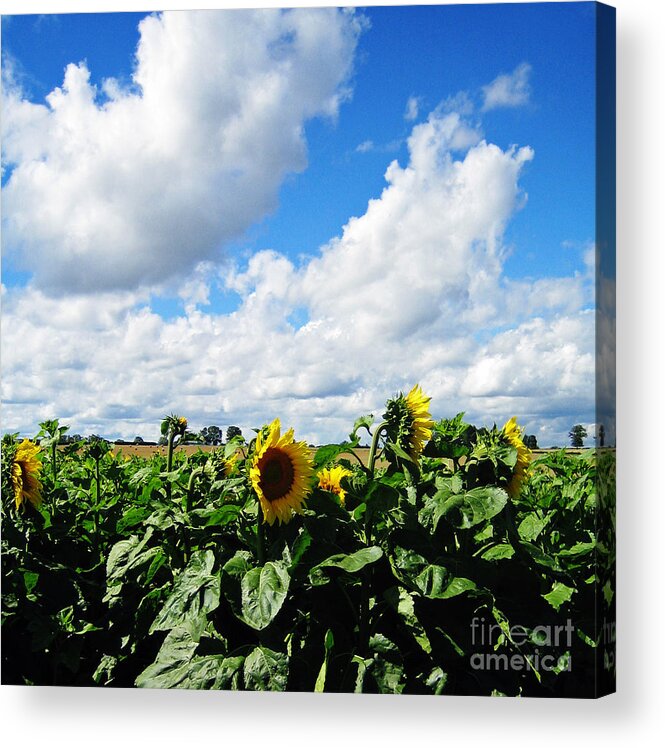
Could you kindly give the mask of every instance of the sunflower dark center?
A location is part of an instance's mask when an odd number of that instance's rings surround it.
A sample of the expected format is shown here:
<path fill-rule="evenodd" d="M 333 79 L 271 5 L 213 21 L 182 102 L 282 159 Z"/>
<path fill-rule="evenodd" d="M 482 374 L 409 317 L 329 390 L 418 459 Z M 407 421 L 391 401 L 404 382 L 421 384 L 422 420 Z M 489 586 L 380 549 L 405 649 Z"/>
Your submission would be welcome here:
<path fill-rule="evenodd" d="M 267 500 L 271 502 L 286 496 L 292 488 L 294 480 L 294 470 L 292 461 L 287 453 L 279 449 L 269 448 L 261 458 L 258 465 L 261 477 L 260 484 L 263 494 Z"/>

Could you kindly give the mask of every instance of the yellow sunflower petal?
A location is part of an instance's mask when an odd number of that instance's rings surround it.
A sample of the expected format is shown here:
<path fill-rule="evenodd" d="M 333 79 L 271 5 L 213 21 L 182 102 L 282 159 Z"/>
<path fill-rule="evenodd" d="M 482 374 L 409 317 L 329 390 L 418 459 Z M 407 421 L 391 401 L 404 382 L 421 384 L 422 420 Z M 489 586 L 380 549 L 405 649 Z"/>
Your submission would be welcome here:
<path fill-rule="evenodd" d="M 506 489 L 509 495 L 513 498 L 517 497 L 520 492 L 522 484 L 526 477 L 527 469 L 531 461 L 533 454 L 531 450 L 527 448 L 522 439 L 522 429 L 518 426 L 516 417 L 514 416 L 503 426 L 502 433 L 508 443 L 517 450 L 517 460 L 513 475 Z"/>
<path fill-rule="evenodd" d="M 354 475 L 352 472 L 340 466 L 336 466 L 332 468 L 324 468 L 318 473 L 319 481 L 319 487 L 323 490 L 336 494 L 339 498 L 341 505 L 344 506 L 346 493 L 341 484 L 342 477 Z"/>
<path fill-rule="evenodd" d="M 37 508 L 41 505 L 42 498 L 41 494 L 42 486 L 39 477 L 42 468 L 42 464 L 38 457 L 41 448 L 27 439 L 17 446 L 11 469 L 11 478 L 17 510 L 27 501 Z"/>
<path fill-rule="evenodd" d="M 426 396 L 418 383 L 411 390 L 406 397 L 407 408 L 411 416 L 411 433 L 409 437 L 410 455 L 415 459 L 419 456 L 423 449 L 425 444 L 432 436 L 432 430 L 435 424 L 429 412 L 429 405 L 431 398 Z"/>

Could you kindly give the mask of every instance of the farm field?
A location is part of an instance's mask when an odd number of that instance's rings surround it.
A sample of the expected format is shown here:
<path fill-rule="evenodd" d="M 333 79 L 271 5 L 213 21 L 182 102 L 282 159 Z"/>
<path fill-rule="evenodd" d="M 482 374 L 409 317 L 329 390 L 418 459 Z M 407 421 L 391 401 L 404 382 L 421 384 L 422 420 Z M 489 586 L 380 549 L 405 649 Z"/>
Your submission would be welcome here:
<path fill-rule="evenodd" d="M 484 695 L 592 696 L 603 640 L 612 634 L 595 626 L 598 620 L 613 620 L 614 450 L 527 451 L 514 418 L 501 428 L 478 429 L 458 417 L 432 422 L 423 393 L 416 389 L 387 403 L 385 421 L 375 425 L 370 417 L 358 418 L 347 441 L 311 449 L 273 420 L 250 445 L 239 438 L 217 449 L 177 445 L 186 433 L 186 419 L 171 415 L 162 424 L 168 447 L 124 446 L 118 452 L 103 441 L 57 448 L 58 422 L 39 446 L 6 438 L 3 444 L 2 565 L 2 683 L 15 684 Z M 369 450 L 359 447 L 360 432 L 372 441 Z M 614 663 L 606 658 L 600 665 L 609 673 Z"/>
<path fill-rule="evenodd" d="M 166 457 L 167 447 L 163 445 L 137 445 L 133 444 L 123 445 L 118 445 L 111 443 L 111 452 L 115 454 L 120 453 L 125 456 L 134 457 L 148 460 L 157 454 Z M 215 446 L 203 444 L 187 444 L 179 446 L 179 451 L 187 456 L 191 456 L 200 450 L 204 453 L 210 453 L 220 448 Z M 370 450 L 370 446 L 358 446 L 355 451 L 366 465 Z M 592 449 L 562 448 L 566 454 L 575 455 L 584 454 Z M 534 458 L 551 453 L 559 450 L 553 449 L 532 449 Z M 312 456 L 316 454 L 318 447 L 310 448 L 310 452 Z M 58 450 L 62 450 L 66 447 L 60 446 Z"/>

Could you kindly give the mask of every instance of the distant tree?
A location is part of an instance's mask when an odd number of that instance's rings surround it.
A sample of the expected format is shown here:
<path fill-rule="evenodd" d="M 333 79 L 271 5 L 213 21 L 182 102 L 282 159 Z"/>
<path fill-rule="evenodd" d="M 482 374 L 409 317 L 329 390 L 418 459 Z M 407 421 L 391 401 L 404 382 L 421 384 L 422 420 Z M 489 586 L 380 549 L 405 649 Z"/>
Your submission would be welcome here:
<path fill-rule="evenodd" d="M 572 447 L 576 448 L 583 447 L 583 441 L 587 436 L 587 431 L 583 425 L 577 423 L 571 430 L 568 435 L 571 440 Z"/>
<path fill-rule="evenodd" d="M 597 440 L 597 445 L 600 447 L 604 447 L 605 435 L 605 429 L 603 424 L 599 424 L 597 431 L 597 436 L 595 437 Z"/>
<path fill-rule="evenodd" d="M 200 436 L 206 444 L 217 446 L 221 444 L 223 440 L 223 432 L 217 425 L 212 425 L 202 428 Z"/>
<path fill-rule="evenodd" d="M 242 432 L 240 428 L 236 426 L 228 426 L 226 433 L 227 442 L 234 438 L 238 436 L 242 436 Z"/>
<path fill-rule="evenodd" d="M 144 440 L 140 435 L 139 437 L 138 435 L 134 438 L 133 443 L 138 445 L 140 444 L 144 444 Z"/>
<path fill-rule="evenodd" d="M 535 435 L 525 435 L 524 440 L 525 446 L 529 449 L 538 449 L 537 439 Z"/>

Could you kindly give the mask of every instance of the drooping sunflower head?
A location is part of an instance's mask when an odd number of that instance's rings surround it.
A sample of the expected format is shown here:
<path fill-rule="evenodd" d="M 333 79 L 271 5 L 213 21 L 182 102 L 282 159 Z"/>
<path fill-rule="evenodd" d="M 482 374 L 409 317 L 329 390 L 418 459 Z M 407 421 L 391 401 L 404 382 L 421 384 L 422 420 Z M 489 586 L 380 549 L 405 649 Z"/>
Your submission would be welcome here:
<path fill-rule="evenodd" d="M 11 481 L 17 510 L 29 503 L 38 509 L 42 500 L 41 492 L 42 486 L 39 476 L 42 468 L 42 464 L 39 458 L 40 448 L 28 439 L 24 439 L 16 448 L 12 461 L 11 470 Z"/>
<path fill-rule="evenodd" d="M 272 525 L 277 520 L 281 523 L 290 522 L 294 512 L 301 513 L 310 490 L 314 471 L 310 457 L 309 448 L 305 442 L 295 442 L 293 429 L 289 429 L 284 435 L 280 434 L 280 419 L 275 419 L 267 428 L 263 428 L 257 435 L 252 463 L 249 472 L 252 485 L 258 497 L 263 513 L 264 521 Z"/>
<path fill-rule="evenodd" d="M 514 470 L 513 475 L 506 488 L 509 495 L 513 498 L 519 496 L 522 484 L 525 479 L 528 467 L 531 461 L 533 454 L 530 449 L 526 447 L 522 438 L 522 429 L 518 426 L 516 418 L 513 416 L 503 427 L 501 431 L 501 436 L 505 442 L 516 449 L 517 453 L 517 461 Z"/>
<path fill-rule="evenodd" d="M 346 491 L 341 485 L 342 478 L 353 475 L 352 471 L 346 469 L 341 466 L 336 466 L 332 468 L 324 468 L 318 472 L 319 483 L 319 487 L 324 490 L 333 493 L 339 497 L 340 504 L 344 507 Z"/>
<path fill-rule="evenodd" d="M 240 457 L 240 453 L 236 452 L 232 454 L 227 458 L 224 449 L 220 448 L 211 452 L 205 465 L 205 471 L 212 480 L 218 480 L 229 477 L 235 473 L 238 467 L 238 461 Z"/>
<path fill-rule="evenodd" d="M 229 458 L 225 459 L 224 464 L 223 470 L 225 477 L 229 477 L 236 471 L 237 467 L 237 463 L 240 456 L 238 452 L 234 452 Z"/>
<path fill-rule="evenodd" d="M 168 436 L 170 432 L 173 437 L 180 436 L 184 436 L 188 426 L 188 422 L 186 418 L 172 413 L 164 418 L 161 425 L 161 432 L 163 436 Z"/>
<path fill-rule="evenodd" d="M 426 396 L 417 383 L 405 397 L 401 392 L 394 398 L 388 401 L 384 419 L 387 423 L 387 432 L 389 439 L 407 453 L 414 461 L 420 455 L 426 443 L 431 437 L 433 428 L 435 424 L 429 412 L 429 405 L 431 398 Z"/>

